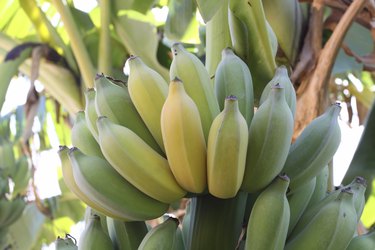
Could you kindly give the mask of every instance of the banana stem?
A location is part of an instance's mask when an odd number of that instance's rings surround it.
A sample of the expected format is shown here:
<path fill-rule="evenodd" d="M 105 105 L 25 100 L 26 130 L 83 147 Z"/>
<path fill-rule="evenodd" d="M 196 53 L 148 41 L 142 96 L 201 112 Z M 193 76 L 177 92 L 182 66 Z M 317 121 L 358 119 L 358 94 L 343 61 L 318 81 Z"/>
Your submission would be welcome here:
<path fill-rule="evenodd" d="M 107 75 L 111 75 L 111 66 L 112 68 L 111 61 L 112 63 L 110 49 L 111 44 L 110 31 L 110 18 L 111 8 L 110 1 L 108 0 L 101 0 L 100 2 L 99 0 L 100 14 L 100 22 L 101 24 L 100 29 L 99 52 L 99 57 L 98 66 L 99 72 L 101 72 Z"/>
<path fill-rule="evenodd" d="M 77 61 L 80 70 L 82 75 L 84 84 L 86 88 L 93 88 L 94 79 L 95 75 L 95 70 L 88 53 L 84 44 L 80 33 L 75 23 L 72 15 L 67 5 L 66 5 L 60 0 L 52 0 L 52 4 L 54 5 L 56 9 L 59 13 L 64 24 L 64 27 L 68 34 L 71 44 L 72 49 Z"/>
<path fill-rule="evenodd" d="M 236 197 L 228 199 L 221 199 L 208 195 L 200 196 L 191 198 L 190 210 L 192 208 L 190 225 L 186 245 L 186 249 L 190 250 L 197 249 L 213 250 L 218 249 L 235 249 L 238 244 L 242 228 L 247 196 L 246 192 L 239 192 Z"/>

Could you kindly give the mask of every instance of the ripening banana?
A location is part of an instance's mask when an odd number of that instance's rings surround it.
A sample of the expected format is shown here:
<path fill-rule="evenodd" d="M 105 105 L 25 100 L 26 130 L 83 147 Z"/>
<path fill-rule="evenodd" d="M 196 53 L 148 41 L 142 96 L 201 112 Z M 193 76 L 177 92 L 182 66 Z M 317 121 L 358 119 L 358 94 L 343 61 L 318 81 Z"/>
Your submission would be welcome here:
<path fill-rule="evenodd" d="M 161 75 L 149 67 L 142 61 L 140 57 L 132 56 L 127 61 L 129 65 L 128 91 L 132 101 L 147 127 L 155 139 L 162 150 L 164 150 L 160 124 L 160 120 L 161 110 L 168 94 L 168 84 Z"/>
<path fill-rule="evenodd" d="M 69 237 L 68 235 L 64 238 L 58 237 L 55 242 L 55 250 L 78 250 L 78 246 L 76 245 L 75 238 L 73 241 L 72 237 Z"/>
<path fill-rule="evenodd" d="M 28 186 L 29 183 L 32 175 L 31 170 L 31 164 L 30 159 L 25 155 L 21 155 L 17 160 L 14 173 L 11 177 L 12 180 L 14 184 L 12 192 L 13 196 L 13 197 L 19 194 L 23 194 Z"/>
<path fill-rule="evenodd" d="M 247 227 L 246 237 L 245 250 L 262 249 L 269 249 L 282 250 L 286 240 L 290 216 L 290 210 L 288 201 L 286 195 L 289 183 L 289 178 L 285 175 L 278 175 L 266 189 L 264 189 L 255 202 L 251 212 Z"/>
<path fill-rule="evenodd" d="M 104 158 L 99 145 L 97 141 L 89 129 L 87 124 L 86 119 L 85 111 L 80 111 L 76 113 L 76 114 L 72 129 L 71 130 L 71 139 L 73 146 L 74 146 L 80 149 L 84 154 L 88 155 L 92 155 Z"/>
<path fill-rule="evenodd" d="M 89 88 L 84 92 L 85 100 L 85 117 L 87 126 L 90 131 L 96 140 L 98 140 L 98 134 L 96 126 L 96 121 L 98 117 L 96 110 L 95 103 L 96 90 L 93 88 Z"/>
<path fill-rule="evenodd" d="M 11 200 L 9 200 L 5 198 L 1 198 L 0 201 L 0 230 L 1 230 L 9 226 L 19 219 L 26 205 L 24 198 L 19 196 Z"/>
<path fill-rule="evenodd" d="M 326 196 L 328 191 L 328 187 L 329 169 L 327 164 L 316 177 L 316 183 L 313 194 L 312 195 L 307 206 L 307 209 L 315 204 L 316 204 Z"/>
<path fill-rule="evenodd" d="M 309 250 L 322 249 L 339 250 L 346 249 L 355 232 L 357 224 L 356 213 L 353 203 L 353 192 L 348 188 L 342 188 L 336 199 L 332 200 L 325 205 L 320 210 L 298 234 L 292 239 L 288 241 L 285 247 L 285 250 L 302 250 L 300 249 Z"/>
<path fill-rule="evenodd" d="M 230 11 L 229 22 L 230 32 L 235 53 L 243 59 L 249 67 L 251 72 L 254 86 L 254 98 L 259 100 L 262 91 L 266 85 L 272 78 L 276 67 L 275 56 L 275 37 L 272 29 L 267 22 L 262 4 L 262 0 L 255 0 L 251 1 L 245 0 L 229 0 L 229 7 Z"/>
<path fill-rule="evenodd" d="M 109 249 L 107 250 L 113 249 L 113 245 L 111 240 L 109 236 L 103 230 L 101 224 L 101 219 L 98 215 L 94 214 L 95 215 L 91 215 L 87 222 L 87 224 L 81 234 L 80 237 L 78 244 L 78 250 L 100 250 Z"/>
<path fill-rule="evenodd" d="M 370 231 L 365 234 L 360 235 L 355 237 L 350 241 L 349 246 L 345 249 L 348 250 L 371 250 L 375 249 L 375 228 L 371 228 Z"/>
<path fill-rule="evenodd" d="M 134 221 L 154 219 L 159 217 L 165 213 L 168 209 L 170 205 L 158 201 L 146 195 L 132 185 L 116 172 L 108 162 L 100 157 L 84 155 L 78 148 L 72 148 L 68 154 L 73 170 L 74 179 L 81 191 L 88 197 L 116 215 L 116 218 L 126 221 Z"/>
<path fill-rule="evenodd" d="M 282 171 L 286 173 L 291 179 L 290 188 L 292 189 L 297 186 L 308 181 L 318 175 L 321 170 L 331 161 L 340 143 L 341 137 L 340 128 L 338 122 L 338 118 L 341 108 L 337 103 L 330 106 L 323 114 L 316 118 L 303 130 L 301 134 L 292 145 Z"/>
<path fill-rule="evenodd" d="M 220 112 L 218 103 L 215 97 L 212 85 L 210 82 L 210 78 L 204 64 L 193 54 L 189 52 L 179 43 L 175 43 L 172 47 L 173 59 L 170 68 L 170 79 L 172 80 L 177 77 L 184 83 L 184 87 L 187 93 L 195 103 L 199 111 L 200 116 L 205 139 L 207 140 L 210 127 L 212 122 L 218 113 Z"/>
<path fill-rule="evenodd" d="M 272 88 L 267 100 L 259 107 L 252 120 L 249 130 L 249 136 L 246 165 L 244 177 L 242 185 L 242 190 L 249 192 L 256 192 L 266 187 L 281 171 L 285 162 L 288 153 L 292 138 L 294 123 L 292 113 L 285 99 L 284 88 L 280 85 L 276 84 Z"/>
<path fill-rule="evenodd" d="M 156 151 L 162 153 L 162 151 L 145 124 L 136 109 L 129 95 L 127 87 L 120 82 L 116 82 L 115 80 L 106 77 L 102 75 L 96 78 L 95 82 L 96 90 L 95 105 L 98 116 L 106 116 L 113 122 L 126 127 L 130 129 L 139 136 Z"/>
<path fill-rule="evenodd" d="M 144 237 L 148 231 L 147 226 L 145 221 L 140 221 L 126 222 L 108 217 L 106 217 L 109 235 L 115 248 L 121 250 L 126 250 L 137 249 Z"/>
<path fill-rule="evenodd" d="M 161 127 L 165 150 L 170 167 L 177 181 L 181 187 L 190 192 L 195 193 L 202 193 L 205 189 L 207 184 L 206 179 L 207 179 L 206 156 L 206 145 L 202 125 L 197 106 L 185 91 L 183 82 L 178 79 L 173 79 L 169 85 L 169 93 L 162 109 L 161 118 Z"/>
<path fill-rule="evenodd" d="M 155 199 L 165 203 L 171 203 L 185 196 L 186 191 L 181 188 L 177 182 L 170 168 L 167 160 L 143 141 L 140 137 L 131 130 L 123 126 L 115 124 L 106 117 L 102 116 L 98 118 L 97 125 L 99 133 L 99 144 L 104 155 L 107 160 L 120 175 L 145 194 Z"/>
<path fill-rule="evenodd" d="M 174 217 L 168 217 L 166 220 L 154 227 L 146 234 L 138 248 L 138 250 L 144 250 L 169 249 L 173 250 L 173 245 L 177 235 L 177 230 L 179 223 L 178 219 Z"/>
<path fill-rule="evenodd" d="M 207 146 L 207 179 L 209 192 L 216 197 L 225 199 L 235 197 L 241 186 L 245 169 L 246 156 L 248 139 L 248 127 L 245 119 L 240 112 L 237 98 L 234 96 L 228 96 L 225 100 L 224 110 L 215 118 L 211 126 Z"/>
<path fill-rule="evenodd" d="M 227 96 L 232 95 L 236 96 L 238 100 L 238 105 L 242 115 L 244 116 L 249 127 L 252 118 L 254 114 L 254 108 L 253 85 L 250 71 L 247 65 L 243 62 L 241 58 L 236 55 L 231 48 L 225 48 L 222 52 L 222 59 L 218 65 L 216 70 L 214 82 L 214 91 L 220 107 L 220 110 L 223 110 L 225 100 Z"/>
<path fill-rule="evenodd" d="M 292 112 L 294 118 L 296 110 L 296 93 L 293 85 L 288 75 L 288 73 L 287 68 L 283 65 L 282 65 L 277 68 L 276 67 L 275 73 L 273 77 L 265 87 L 262 93 L 260 100 L 260 105 L 266 100 L 271 90 L 272 86 L 273 86 L 278 83 L 285 88 L 285 98 Z"/>
<path fill-rule="evenodd" d="M 68 154 L 70 150 L 68 147 L 64 146 L 60 146 L 58 153 L 61 163 L 63 178 L 66 185 L 69 189 L 71 191 L 82 201 L 90 207 L 96 211 L 114 218 L 121 218 L 116 214 L 111 211 L 112 210 L 105 207 L 104 207 L 99 203 L 89 197 L 83 192 L 82 193 L 81 187 L 79 187 L 74 178 L 72 166 L 70 160 L 68 156 Z"/>
<path fill-rule="evenodd" d="M 312 196 L 315 189 L 316 183 L 316 178 L 312 178 L 309 182 L 305 183 L 292 193 L 288 193 L 287 196 L 288 201 L 290 208 L 290 220 L 288 230 L 288 235 L 290 234 L 300 218 L 307 207 L 308 204 Z"/>

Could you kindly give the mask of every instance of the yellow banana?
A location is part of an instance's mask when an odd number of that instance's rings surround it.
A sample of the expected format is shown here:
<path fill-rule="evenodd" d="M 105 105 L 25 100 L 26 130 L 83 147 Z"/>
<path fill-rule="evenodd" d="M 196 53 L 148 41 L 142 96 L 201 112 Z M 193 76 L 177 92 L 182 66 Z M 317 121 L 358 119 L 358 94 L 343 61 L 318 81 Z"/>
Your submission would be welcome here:
<path fill-rule="evenodd" d="M 179 78 L 184 83 L 184 87 L 187 93 L 195 103 L 199 111 L 205 138 L 207 140 L 210 127 L 213 120 L 219 112 L 219 106 L 215 97 L 208 73 L 203 63 L 193 54 L 189 52 L 179 43 L 175 43 L 172 47 L 173 59 L 170 68 L 170 79 Z"/>
<path fill-rule="evenodd" d="M 290 216 L 290 210 L 288 201 L 286 197 L 286 194 L 289 183 L 289 178 L 285 175 L 278 175 L 267 188 L 263 190 L 255 202 L 251 212 L 247 227 L 246 237 L 245 250 L 260 249 L 283 249 L 286 240 Z"/>
<path fill-rule="evenodd" d="M 340 143 L 341 137 L 340 128 L 338 122 L 338 118 L 341 108 L 339 104 L 333 104 L 323 114 L 313 120 L 302 132 L 290 148 L 283 170 L 291 179 L 290 188 L 292 190 L 299 185 L 308 181 L 318 175 L 318 174 L 332 159 Z"/>
<path fill-rule="evenodd" d="M 171 203 L 180 199 L 187 193 L 181 188 L 176 181 L 169 166 L 168 161 L 149 146 L 137 135 L 132 131 L 126 127 L 115 124 L 105 117 L 99 117 L 97 123 L 99 134 L 99 143 L 102 151 L 105 157 L 108 161 L 119 174 L 142 192 L 155 199 L 165 203 Z"/>
<path fill-rule="evenodd" d="M 248 192 L 256 192 L 266 187 L 281 171 L 285 162 L 288 153 L 292 138 L 294 124 L 291 111 L 285 99 L 284 88 L 280 85 L 276 83 L 272 88 L 267 100 L 261 105 L 255 114 L 249 128 L 249 137 L 245 173 L 242 185 L 242 189 Z"/>
<path fill-rule="evenodd" d="M 168 94 L 168 84 L 161 75 L 149 67 L 142 61 L 140 57 L 135 56 L 131 56 L 127 61 L 129 65 L 129 69 L 128 88 L 130 97 L 133 103 L 144 122 L 162 150 L 164 150 L 164 147 L 161 133 L 160 120 L 160 116 L 162 107 Z"/>
<path fill-rule="evenodd" d="M 84 155 L 78 148 L 73 148 L 69 153 L 69 158 L 72 164 L 74 179 L 85 195 L 109 210 L 118 215 L 117 218 L 127 221 L 134 221 L 154 219 L 159 217 L 165 213 L 168 209 L 170 205 L 158 201 L 146 195 L 132 185 L 116 172 L 109 163 L 100 157 Z"/>
<path fill-rule="evenodd" d="M 78 249 L 81 250 L 96 250 L 113 249 L 113 245 L 111 240 L 108 235 L 103 230 L 101 224 L 101 217 L 95 214 L 91 215 L 87 222 L 85 229 L 82 231 L 78 244 Z"/>
<path fill-rule="evenodd" d="M 220 62 L 217 67 L 215 75 L 214 84 L 214 91 L 219 104 L 221 111 L 224 107 L 225 98 L 230 95 L 236 96 L 238 100 L 238 105 L 240 110 L 242 114 L 245 118 L 248 125 L 249 126 L 254 114 L 254 108 L 253 85 L 250 71 L 247 65 L 243 62 L 241 58 L 236 55 L 231 48 L 225 48 L 222 52 L 222 58 Z"/>
<path fill-rule="evenodd" d="M 237 98 L 234 96 L 230 96 L 225 99 L 224 110 L 215 118 L 210 129 L 207 146 L 207 169 L 208 189 L 211 194 L 219 198 L 231 198 L 235 196 L 240 188 L 242 183 L 245 167 L 248 138 L 248 129 L 246 121 L 240 112 Z"/>
<path fill-rule="evenodd" d="M 129 95 L 127 87 L 120 82 L 114 80 L 103 75 L 97 77 L 95 81 L 96 90 L 95 105 L 98 116 L 105 116 L 115 123 L 126 127 L 130 129 L 139 136 L 154 149 L 161 153 L 162 151 L 145 124 L 137 111 Z"/>
<path fill-rule="evenodd" d="M 84 154 L 97 156 L 103 158 L 103 154 L 102 153 L 99 145 L 93 135 L 89 129 L 87 124 L 86 119 L 85 111 L 79 111 L 76 115 L 74 123 L 71 132 L 71 139 L 73 146 L 74 146 L 80 149 Z"/>
<path fill-rule="evenodd" d="M 178 183 L 186 190 L 193 193 L 200 193 L 204 191 L 206 187 L 206 144 L 203 132 L 202 125 L 197 106 L 185 91 L 183 82 L 178 79 L 175 79 L 170 82 L 168 96 L 162 109 L 161 118 L 161 126 L 163 139 L 167 157 L 170 167 Z"/>

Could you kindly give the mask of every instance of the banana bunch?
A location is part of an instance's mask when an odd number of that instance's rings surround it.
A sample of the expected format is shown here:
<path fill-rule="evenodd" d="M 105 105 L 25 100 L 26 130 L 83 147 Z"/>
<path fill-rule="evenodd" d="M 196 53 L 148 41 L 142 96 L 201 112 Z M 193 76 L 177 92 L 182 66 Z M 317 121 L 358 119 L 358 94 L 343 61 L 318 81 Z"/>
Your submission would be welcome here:
<path fill-rule="evenodd" d="M 13 199 L 10 200 L 4 197 L 3 196 L 0 200 L 0 231 L 1 231 L 5 229 L 16 221 L 21 215 L 26 205 L 26 203 L 23 197 L 17 197 Z"/>
<path fill-rule="evenodd" d="M 72 130 L 72 147 L 62 146 L 59 151 L 65 184 L 84 202 L 99 214 L 108 235 L 105 241 L 120 249 L 219 249 L 234 249 L 237 245 L 247 249 L 305 249 L 306 241 L 312 249 L 345 249 L 353 237 L 364 206 L 364 192 L 366 186 L 363 178 L 358 177 L 349 185 L 328 193 L 329 172 L 328 167 L 340 143 L 340 129 L 338 125 L 338 117 L 341 109 L 338 103 L 330 105 L 325 112 L 311 122 L 296 140 L 292 142 L 296 104 L 296 94 L 285 66 L 272 68 L 273 74 L 265 84 L 258 103 L 254 96 L 254 80 L 252 68 L 231 48 L 223 48 L 221 61 L 217 65 L 214 79 L 210 79 L 207 69 L 198 57 L 183 47 L 179 42 L 171 47 L 173 56 L 169 82 L 137 56 L 131 56 L 126 62 L 131 66 L 127 83 L 102 75 L 97 75 L 94 82 L 95 88 L 85 91 L 86 107 L 76 114 Z M 163 215 L 172 211 L 172 204 L 178 202 L 183 198 L 190 198 L 188 211 L 181 223 L 174 218 L 161 219 Z M 243 1 L 230 1 L 234 18 L 240 18 L 243 14 L 239 9 Z M 145 220 L 159 219 L 159 224 L 148 231 Z M 99 224 L 97 216 L 88 220 L 92 224 Z M 230 233 L 230 241 L 224 243 L 223 238 Z M 314 241 L 322 237 L 317 248 Z"/>

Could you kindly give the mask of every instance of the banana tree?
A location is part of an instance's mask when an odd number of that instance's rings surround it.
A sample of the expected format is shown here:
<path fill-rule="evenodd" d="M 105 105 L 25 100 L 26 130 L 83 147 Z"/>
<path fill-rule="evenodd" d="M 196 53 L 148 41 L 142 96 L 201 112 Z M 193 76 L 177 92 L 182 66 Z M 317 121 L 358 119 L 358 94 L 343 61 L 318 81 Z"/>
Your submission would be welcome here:
<path fill-rule="evenodd" d="M 0 65 L 0 108 L 3 103 L 10 80 L 19 72 L 29 78 L 31 82 L 28 98 L 27 126 L 20 141 L 25 149 L 30 149 L 33 117 L 38 116 L 38 108 L 42 107 L 54 117 L 55 126 L 59 129 L 60 144 L 70 145 L 69 133 L 62 132 L 70 129 L 79 111 L 84 110 L 88 113 L 88 93 L 96 87 L 95 82 L 106 74 L 110 81 L 120 85 L 129 79 L 123 72 L 126 59 L 133 55 L 137 56 L 167 82 L 172 81 L 172 61 L 176 52 L 174 43 L 179 42 L 191 53 L 202 61 L 211 84 L 216 82 L 218 66 L 222 59 L 223 50 L 230 47 L 251 72 L 254 100 L 249 102 L 258 108 L 262 102 L 262 92 L 274 77 L 276 68 L 284 64 L 296 93 L 296 106 L 294 122 L 293 141 L 297 139 L 307 125 L 326 110 L 330 103 L 339 100 L 347 106 L 350 121 L 354 111 L 350 105 L 355 99 L 362 124 L 374 100 L 373 63 L 373 38 L 370 31 L 374 7 L 372 1 L 356 0 L 351 2 L 343 1 L 305 0 L 264 1 L 224 0 L 219 1 L 181 0 L 159 1 L 150 0 L 142 1 L 99 1 L 89 12 L 77 9 L 78 1 L 46 0 L 20 0 L 16 1 L 1 1 L 0 6 L 0 58 L 4 61 Z M 236 246 L 241 234 L 243 217 L 248 218 L 256 195 L 239 194 L 235 198 L 222 200 L 209 195 L 193 197 L 185 217 L 200 223 L 192 224 L 188 236 L 190 244 L 202 244 L 205 237 L 224 238 L 230 235 L 229 248 Z M 373 149 L 373 144 L 369 136 L 370 141 L 357 148 L 356 156 Z M 374 172 L 373 159 L 368 159 L 364 172 L 354 172 L 358 175 Z M 218 227 L 227 229 L 218 232 L 213 229 L 212 220 L 218 220 Z M 39 80 L 44 87 L 44 92 L 36 91 L 35 82 Z M 349 172 L 363 168 L 353 163 Z M 371 128 L 374 119 L 367 119 L 366 127 Z M 163 20 L 159 20 L 160 14 L 166 11 Z M 370 184 L 373 174 L 366 175 Z M 227 220 L 223 219 L 223 213 L 229 213 Z M 351 175 L 345 184 L 353 179 Z"/>

